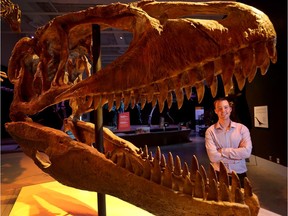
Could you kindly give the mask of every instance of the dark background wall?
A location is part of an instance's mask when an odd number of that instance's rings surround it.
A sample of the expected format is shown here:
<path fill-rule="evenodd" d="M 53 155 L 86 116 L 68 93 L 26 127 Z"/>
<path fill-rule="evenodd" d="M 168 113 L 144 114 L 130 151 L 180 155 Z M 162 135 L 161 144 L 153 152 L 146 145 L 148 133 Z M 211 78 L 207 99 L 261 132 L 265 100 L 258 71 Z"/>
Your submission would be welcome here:
<path fill-rule="evenodd" d="M 272 156 L 272 161 L 276 162 L 278 157 L 281 164 L 287 166 L 287 1 L 256 0 L 250 1 L 246 0 L 242 0 L 243 3 L 254 6 L 268 15 L 274 26 L 277 34 L 277 46 L 278 60 L 276 64 L 271 64 L 267 73 L 264 77 L 258 72 L 252 83 L 246 85 L 246 96 L 253 125 L 251 129 L 251 135 L 254 147 L 253 154 L 269 160 L 269 156 Z M 269 128 L 262 128 L 254 127 L 254 106 L 265 106 L 268 105 L 268 112 Z"/>

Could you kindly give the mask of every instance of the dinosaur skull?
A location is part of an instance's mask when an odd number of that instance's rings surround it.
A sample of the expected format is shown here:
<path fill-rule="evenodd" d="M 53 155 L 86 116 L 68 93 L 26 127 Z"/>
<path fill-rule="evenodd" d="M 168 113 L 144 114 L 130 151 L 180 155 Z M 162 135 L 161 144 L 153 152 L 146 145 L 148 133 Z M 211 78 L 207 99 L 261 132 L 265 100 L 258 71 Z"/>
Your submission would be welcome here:
<path fill-rule="evenodd" d="M 111 108 L 115 100 L 118 107 L 123 99 L 125 106 L 139 102 L 144 106 L 146 102 L 158 103 L 162 111 L 165 101 L 171 106 L 173 91 L 177 98 L 178 108 L 182 106 L 185 94 L 190 98 L 192 86 L 196 88 L 199 101 L 203 98 L 206 84 L 210 89 L 214 97 L 217 91 L 217 76 L 221 76 L 226 94 L 231 89 L 233 75 L 241 90 L 247 81 L 252 82 L 258 67 L 263 75 L 267 72 L 270 62 L 276 63 L 276 33 L 268 17 L 260 11 L 244 4 L 232 2 L 209 2 L 205 3 L 140 1 L 128 4 L 117 3 L 109 5 L 97 6 L 81 11 L 57 17 L 38 30 L 34 39 L 23 38 L 15 46 L 9 62 L 8 77 L 14 85 L 14 98 L 10 110 L 10 116 L 13 122 L 6 124 L 6 129 L 21 146 L 24 152 L 34 160 L 37 166 L 63 184 L 82 189 L 113 195 L 158 215 L 257 215 L 259 208 L 257 196 L 253 194 L 249 180 L 246 179 L 244 190 L 239 189 L 239 180 L 236 174 L 232 173 L 232 187 L 228 186 L 227 170 L 222 166 L 220 178 L 216 177 L 214 169 L 210 167 L 208 178 L 204 167 L 199 167 L 196 157 L 192 157 L 192 164 L 190 170 L 186 162 L 182 169 L 180 157 L 173 158 L 171 153 L 166 160 L 159 147 L 154 156 L 145 149 L 139 149 L 132 144 L 116 136 L 109 129 L 104 129 L 105 155 L 92 148 L 91 143 L 95 141 L 93 129 L 94 124 L 66 119 L 65 126 L 70 128 L 78 141 L 73 140 L 63 132 L 31 122 L 28 116 L 39 112 L 48 106 L 69 99 L 73 110 L 73 118 L 106 104 Z M 80 77 L 85 70 L 89 76 L 90 66 L 88 60 L 92 55 L 90 50 L 92 29 L 90 24 L 98 24 L 103 29 L 110 27 L 126 30 L 133 33 L 133 39 L 127 51 L 111 64 L 84 80 Z M 186 18 L 192 15 L 220 15 L 224 17 L 217 20 Z"/>

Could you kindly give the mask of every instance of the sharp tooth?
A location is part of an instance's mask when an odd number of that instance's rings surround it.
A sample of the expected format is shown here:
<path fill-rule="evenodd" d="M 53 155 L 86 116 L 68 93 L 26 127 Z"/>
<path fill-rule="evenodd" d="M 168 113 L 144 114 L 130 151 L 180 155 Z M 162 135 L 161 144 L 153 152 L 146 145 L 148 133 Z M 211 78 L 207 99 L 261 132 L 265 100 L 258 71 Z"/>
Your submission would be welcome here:
<path fill-rule="evenodd" d="M 157 95 L 153 95 L 152 103 L 152 107 L 156 106 L 157 104 L 158 98 L 157 100 Z"/>
<path fill-rule="evenodd" d="M 232 78 L 235 65 L 234 56 L 233 54 L 227 54 L 223 56 L 222 57 L 222 73 L 221 75 L 225 91 L 225 95 L 228 95 L 228 93 L 233 85 Z"/>
<path fill-rule="evenodd" d="M 181 84 L 181 75 L 179 75 L 177 76 L 172 78 L 172 81 L 174 85 L 174 91 L 176 95 L 176 100 L 178 105 L 178 109 L 180 109 L 182 107 L 184 99 L 184 96 Z"/>
<path fill-rule="evenodd" d="M 212 164 L 210 162 L 209 171 L 209 184 L 211 181 L 212 183 L 214 179 L 217 183 L 217 180 L 218 182 L 216 172 Z"/>
<path fill-rule="evenodd" d="M 240 188 L 237 188 L 235 192 L 235 203 L 245 204 L 244 200 L 243 193 L 242 193 Z"/>
<path fill-rule="evenodd" d="M 167 98 L 168 94 L 168 85 L 167 87 L 166 82 L 162 82 L 158 84 L 159 91 L 160 95 L 159 94 L 158 101 L 159 109 L 160 113 L 162 113 L 164 109 L 165 105 L 165 102 Z"/>
<path fill-rule="evenodd" d="M 179 109 L 181 109 L 182 106 L 184 101 L 184 94 L 182 89 L 180 88 L 181 89 L 176 89 L 175 91 L 176 97 L 178 108 Z"/>
<path fill-rule="evenodd" d="M 159 184 L 161 183 L 161 168 L 159 162 L 159 156 L 157 156 L 157 153 L 153 161 L 153 165 L 151 171 L 151 180 L 156 183 Z"/>
<path fill-rule="evenodd" d="M 130 99 L 130 103 L 131 109 L 135 109 L 134 108 L 136 104 L 135 96 L 132 94 L 131 93 Z"/>
<path fill-rule="evenodd" d="M 220 161 L 220 165 L 219 178 L 219 182 L 227 185 L 228 187 L 229 185 L 229 179 L 226 167 L 225 166 L 222 161 L 221 163 Z"/>
<path fill-rule="evenodd" d="M 123 99 L 123 94 L 122 93 L 119 93 L 115 94 L 115 101 L 116 109 L 119 109 L 121 105 L 122 97 Z"/>
<path fill-rule="evenodd" d="M 232 171 L 232 178 L 231 187 L 231 191 L 235 190 L 234 191 L 235 193 L 236 188 L 241 188 L 241 186 L 239 178 L 235 171 Z"/>
<path fill-rule="evenodd" d="M 203 178 L 204 184 L 207 185 L 207 174 L 205 169 L 202 164 L 200 167 L 200 173 Z"/>
<path fill-rule="evenodd" d="M 242 67 L 242 71 L 244 75 L 245 78 L 247 78 L 251 73 L 254 74 L 256 73 L 256 67 L 255 60 L 254 49 L 250 47 L 246 47 L 248 48 L 244 48 L 240 50 L 239 49 L 238 55 L 240 60 L 240 64 Z"/>
<path fill-rule="evenodd" d="M 208 86 L 210 87 L 212 85 L 214 77 L 215 77 L 214 74 L 214 62 L 210 62 L 206 63 L 203 67 L 203 71 L 205 72 L 205 79 L 207 83 Z"/>
<path fill-rule="evenodd" d="M 238 87 L 240 91 L 243 90 L 244 87 L 246 82 L 246 79 L 243 74 L 242 69 L 241 67 L 236 67 L 234 71 L 234 75 L 237 82 Z"/>
<path fill-rule="evenodd" d="M 185 90 L 185 94 L 188 101 L 191 97 L 192 93 L 192 87 L 190 86 L 188 86 L 184 88 Z"/>
<path fill-rule="evenodd" d="M 152 102 L 155 90 L 154 92 L 154 84 L 153 84 L 148 87 L 147 88 L 147 102 L 150 103 Z"/>
<path fill-rule="evenodd" d="M 140 95 L 141 95 L 143 90 L 141 89 L 134 89 L 133 93 L 134 91 L 135 104 L 136 102 L 136 104 L 140 102 Z"/>
<path fill-rule="evenodd" d="M 172 188 L 172 174 L 174 166 L 173 157 L 171 152 L 169 152 L 168 155 L 168 159 L 167 163 L 163 172 L 162 181 L 162 183 L 165 187 Z"/>
<path fill-rule="evenodd" d="M 173 96 L 172 92 L 168 92 L 167 101 L 168 108 L 169 110 L 172 106 L 173 102 Z"/>
<path fill-rule="evenodd" d="M 173 156 L 171 152 L 168 153 L 168 158 L 167 167 L 169 170 L 169 171 L 173 172 L 174 170 L 174 161 Z"/>
<path fill-rule="evenodd" d="M 124 93 L 123 91 L 124 99 L 124 108 L 126 111 L 129 106 L 130 102 L 131 97 L 130 99 L 131 93 L 130 91 L 125 91 Z"/>
<path fill-rule="evenodd" d="M 217 183 L 215 179 L 214 179 L 210 182 L 209 180 L 209 187 L 208 191 L 207 200 L 210 200 L 219 201 L 218 194 L 218 188 Z"/>
<path fill-rule="evenodd" d="M 158 101 L 159 108 L 159 112 L 162 113 L 164 109 L 165 105 L 165 100 L 159 98 Z"/>
<path fill-rule="evenodd" d="M 168 88 L 167 82 L 163 81 L 164 82 L 158 83 L 158 86 L 160 95 L 159 99 L 163 100 L 164 102 L 167 98 L 168 92 L 169 91 Z"/>
<path fill-rule="evenodd" d="M 110 160 L 114 162 L 113 163 L 117 164 L 117 160 L 118 160 L 117 154 L 113 154 L 113 152 L 111 153 L 110 151 Z"/>
<path fill-rule="evenodd" d="M 191 196 L 192 195 L 193 187 L 191 182 L 188 176 L 186 176 L 185 179 L 183 189 L 183 193 Z"/>
<path fill-rule="evenodd" d="M 261 75 L 265 75 L 267 72 L 270 65 L 270 59 L 268 58 L 266 58 L 262 65 L 260 67 Z"/>
<path fill-rule="evenodd" d="M 142 177 L 144 177 L 146 179 L 150 180 L 151 174 L 151 164 L 149 160 L 145 160 L 143 166 L 143 172 Z"/>
<path fill-rule="evenodd" d="M 257 68 L 255 67 L 253 71 L 251 70 L 250 74 L 248 76 L 248 82 L 251 83 L 254 79 L 257 72 Z"/>
<path fill-rule="evenodd" d="M 276 44 L 276 40 L 270 40 L 272 41 L 268 41 L 266 44 L 267 52 L 273 64 L 274 62 L 274 65 L 277 61 L 277 55 Z"/>
<path fill-rule="evenodd" d="M 183 192 L 184 180 L 184 178 L 180 175 L 181 176 L 175 175 L 173 172 L 172 177 L 172 190 L 177 191 Z"/>
<path fill-rule="evenodd" d="M 158 184 L 161 184 L 161 168 L 159 164 L 155 164 L 157 165 L 154 165 L 151 171 L 151 181 L 152 181 Z"/>
<path fill-rule="evenodd" d="M 235 201 L 235 196 L 236 190 L 237 188 L 241 188 L 239 177 L 237 175 L 233 170 L 232 172 L 232 176 L 231 191 L 231 200 L 234 201 Z"/>
<path fill-rule="evenodd" d="M 244 179 L 244 196 L 247 197 L 251 197 L 253 196 L 252 187 L 250 182 L 248 178 L 246 176 Z"/>
<path fill-rule="evenodd" d="M 215 76 L 212 82 L 212 85 L 210 86 L 210 90 L 213 98 L 215 98 L 217 94 L 218 88 L 218 80 L 217 76 Z"/>
<path fill-rule="evenodd" d="M 150 151 L 148 156 L 148 160 L 152 161 L 153 159 L 152 152 Z"/>
<path fill-rule="evenodd" d="M 109 151 L 105 153 L 105 156 L 106 158 L 111 160 L 111 152 Z M 114 161 L 113 160 L 113 162 L 114 162 Z"/>
<path fill-rule="evenodd" d="M 143 151 L 141 147 L 137 150 L 136 149 L 136 153 L 139 155 L 140 155 L 144 152 Z"/>
<path fill-rule="evenodd" d="M 192 156 L 192 160 L 190 172 L 190 179 L 193 183 L 194 182 L 196 178 L 196 174 L 199 169 L 199 165 L 197 157 L 194 155 Z"/>
<path fill-rule="evenodd" d="M 108 102 L 108 111 L 110 112 L 112 109 L 114 105 L 114 94 L 111 94 L 107 96 Z"/>
<path fill-rule="evenodd" d="M 141 110 L 143 110 L 146 104 L 146 96 L 144 95 L 142 95 L 140 99 L 141 105 Z"/>
<path fill-rule="evenodd" d="M 182 176 L 185 180 L 186 176 L 188 176 L 189 172 L 189 168 L 187 163 L 185 162 L 184 161 L 183 173 L 182 171 Z"/>
<path fill-rule="evenodd" d="M 155 160 L 156 158 L 159 162 L 161 158 L 161 150 L 159 146 L 158 145 L 156 151 L 155 156 Z"/>
<path fill-rule="evenodd" d="M 92 105 L 93 101 L 93 97 L 91 96 L 86 96 L 86 107 L 89 107 L 89 109 Z"/>
<path fill-rule="evenodd" d="M 148 148 L 146 144 L 144 147 L 143 155 L 142 156 L 143 159 L 147 159 L 148 157 Z"/>
<path fill-rule="evenodd" d="M 224 86 L 224 91 L 226 96 L 228 96 L 228 95 L 230 91 L 233 86 L 232 76 L 231 78 L 228 82 L 227 80 Z"/>
<path fill-rule="evenodd" d="M 180 176 L 182 172 L 181 164 L 181 160 L 178 155 L 176 157 L 175 166 L 173 174 L 177 176 Z"/>
<path fill-rule="evenodd" d="M 167 165 L 163 172 L 162 177 L 162 185 L 164 186 L 172 189 L 172 171 L 170 170 L 169 169 Z"/>
<path fill-rule="evenodd" d="M 101 102 L 101 96 L 99 95 L 94 95 L 93 98 L 93 107 L 95 111 L 99 106 Z"/>
<path fill-rule="evenodd" d="M 138 90 L 139 89 L 134 89 L 131 93 L 131 108 L 134 109 L 135 105 L 139 103 L 140 99 L 140 92 L 141 94 L 143 90 L 142 89 Z"/>
<path fill-rule="evenodd" d="M 266 52 L 267 48 L 266 50 L 266 44 L 262 42 L 261 42 L 254 44 L 255 56 L 255 60 L 256 66 L 260 66 L 264 63 L 267 58 L 269 59 L 268 55 L 270 55 Z"/>
<path fill-rule="evenodd" d="M 102 106 L 108 102 L 107 95 L 102 95 L 101 100 L 101 105 L 100 103 L 101 107 L 104 107 Z"/>
<path fill-rule="evenodd" d="M 203 179 L 199 171 L 197 169 L 195 183 L 194 193 L 194 197 L 199 198 L 204 198 L 205 191 L 205 187 L 204 184 Z"/>
<path fill-rule="evenodd" d="M 160 166 L 163 168 L 167 167 L 166 166 L 166 159 L 164 154 L 162 154 L 161 159 Z"/>
<path fill-rule="evenodd" d="M 229 190 L 228 186 L 224 183 L 220 183 L 219 194 L 219 199 L 222 201 L 226 201 L 231 202 L 230 196 L 229 194 Z"/>
<path fill-rule="evenodd" d="M 197 92 L 198 102 L 199 103 L 201 103 L 204 97 L 205 91 L 205 87 L 203 83 L 203 82 L 199 83 L 196 83 L 195 86 Z"/>

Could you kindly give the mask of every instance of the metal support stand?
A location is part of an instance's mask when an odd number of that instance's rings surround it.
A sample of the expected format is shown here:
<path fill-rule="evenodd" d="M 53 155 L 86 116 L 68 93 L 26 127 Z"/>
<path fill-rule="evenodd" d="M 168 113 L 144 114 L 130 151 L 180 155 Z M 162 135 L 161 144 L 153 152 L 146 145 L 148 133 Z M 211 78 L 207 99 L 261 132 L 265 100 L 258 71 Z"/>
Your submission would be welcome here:
<path fill-rule="evenodd" d="M 104 152 L 103 139 L 103 112 L 102 108 L 101 103 L 100 104 L 96 111 L 93 111 L 94 115 L 95 133 L 95 141 L 94 146 L 98 151 L 102 153 Z M 95 73 L 101 69 L 100 47 L 100 26 L 93 23 L 92 28 L 92 39 L 93 43 L 92 47 L 93 61 L 93 73 Z M 106 203 L 105 194 L 97 193 L 98 209 L 98 216 L 106 216 Z"/>

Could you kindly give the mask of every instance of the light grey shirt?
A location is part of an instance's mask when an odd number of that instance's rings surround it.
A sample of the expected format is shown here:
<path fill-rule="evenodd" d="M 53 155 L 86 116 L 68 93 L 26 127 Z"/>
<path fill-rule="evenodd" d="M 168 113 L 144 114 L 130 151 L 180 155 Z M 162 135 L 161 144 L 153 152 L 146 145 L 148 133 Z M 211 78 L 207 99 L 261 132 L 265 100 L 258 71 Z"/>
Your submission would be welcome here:
<path fill-rule="evenodd" d="M 219 167 L 220 161 L 222 161 L 230 174 L 233 170 L 239 174 L 243 173 L 247 171 L 246 163 L 245 159 L 250 157 L 252 149 L 252 144 L 249 130 L 245 125 L 231 121 L 230 126 L 228 130 L 223 129 L 219 123 L 212 125 L 206 130 L 205 137 L 205 144 L 208 156 L 215 170 L 219 171 Z M 222 149 L 222 154 L 216 150 L 220 148 Z"/>

